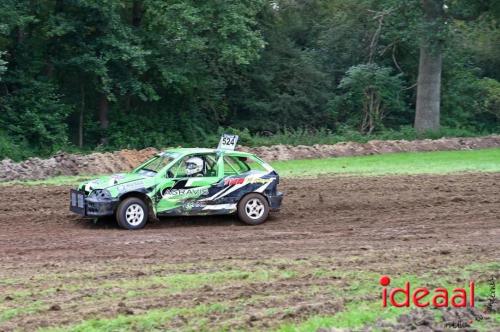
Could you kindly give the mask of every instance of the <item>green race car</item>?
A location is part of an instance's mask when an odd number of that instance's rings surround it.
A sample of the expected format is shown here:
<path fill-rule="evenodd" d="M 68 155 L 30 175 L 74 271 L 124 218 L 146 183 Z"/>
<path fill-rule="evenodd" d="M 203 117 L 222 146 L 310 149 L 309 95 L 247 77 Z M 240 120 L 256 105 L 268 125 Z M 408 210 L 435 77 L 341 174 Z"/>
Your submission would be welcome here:
<path fill-rule="evenodd" d="M 126 229 L 139 229 L 144 227 L 150 217 L 167 216 L 187 216 L 237 214 L 242 221 L 248 224 L 255 225 L 262 223 L 266 220 L 270 211 L 278 211 L 281 205 L 283 194 L 277 191 L 279 176 L 271 166 L 253 154 L 219 149 L 182 148 L 168 150 L 153 157 L 129 173 L 117 174 L 82 183 L 74 190 L 70 191 L 70 210 L 83 216 L 95 218 L 114 215 L 119 225 Z"/>

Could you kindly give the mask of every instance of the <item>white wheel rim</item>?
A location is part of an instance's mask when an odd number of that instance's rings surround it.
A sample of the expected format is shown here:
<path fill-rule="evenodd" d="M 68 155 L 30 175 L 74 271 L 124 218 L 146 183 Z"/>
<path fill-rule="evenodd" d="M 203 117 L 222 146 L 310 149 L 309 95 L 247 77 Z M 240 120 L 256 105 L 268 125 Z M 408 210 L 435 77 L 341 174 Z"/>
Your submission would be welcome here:
<path fill-rule="evenodd" d="M 132 226 L 137 226 L 141 224 L 144 218 L 144 209 L 138 204 L 131 204 L 126 210 L 125 218 L 128 224 Z"/>
<path fill-rule="evenodd" d="M 245 208 L 246 215 L 250 218 L 254 220 L 256 220 L 262 217 L 265 211 L 265 207 L 261 200 L 256 198 L 252 198 L 254 199 L 251 199 L 246 203 Z"/>

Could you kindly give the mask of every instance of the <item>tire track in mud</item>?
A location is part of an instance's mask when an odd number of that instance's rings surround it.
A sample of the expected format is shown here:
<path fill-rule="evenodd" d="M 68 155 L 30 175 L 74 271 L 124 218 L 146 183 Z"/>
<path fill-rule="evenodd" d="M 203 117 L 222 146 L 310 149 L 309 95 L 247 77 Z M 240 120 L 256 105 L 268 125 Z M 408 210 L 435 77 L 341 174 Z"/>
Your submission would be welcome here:
<path fill-rule="evenodd" d="M 311 271 L 322 270 L 357 271 L 396 274 L 418 274 L 477 263 L 500 261 L 500 173 L 435 176 L 329 177 L 315 179 L 283 180 L 280 190 L 285 192 L 284 208 L 263 225 L 253 227 L 242 225 L 235 217 L 171 218 L 152 223 L 140 231 L 125 231 L 105 223 L 94 224 L 68 212 L 68 187 L 41 186 L 29 187 L 16 185 L 0 187 L 0 281 L 0 293 L 12 292 L 16 289 L 42 292 L 34 299 L 63 304 L 63 311 L 51 311 L 46 308 L 31 314 L 22 314 L 0 324 L 0 330 L 31 329 L 45 325 L 72 324 L 78 321 L 78 313 L 86 317 L 112 317 L 123 310 L 116 304 L 121 301 L 106 293 L 103 298 L 87 298 L 92 289 L 67 292 L 59 284 L 78 289 L 89 282 L 117 282 L 178 273 L 207 273 L 232 268 L 250 272 L 256 268 L 274 270 L 292 266 L 300 272 L 297 276 L 277 282 L 255 282 L 205 290 L 199 296 L 196 289 L 182 294 L 131 300 L 127 305 L 133 305 L 136 312 L 171 306 L 178 302 L 190 306 L 216 302 L 240 303 L 239 293 L 243 299 L 257 297 L 248 308 L 258 316 L 263 314 L 257 308 L 298 307 L 297 312 L 289 316 L 277 313 L 250 323 L 236 319 L 234 311 L 219 314 L 213 324 L 226 322 L 235 328 L 264 328 L 285 321 L 302 319 L 311 314 L 331 314 L 343 306 L 345 298 L 325 299 L 324 293 L 329 286 L 345 284 L 345 280 L 331 280 L 311 277 Z M 316 284 L 319 292 L 311 293 L 310 286 Z M 124 294 L 124 290 L 117 289 L 117 294 Z M 43 291 L 52 288 L 60 291 Z"/>
<path fill-rule="evenodd" d="M 434 247 L 442 236 L 444 247 L 467 236 L 469 245 L 493 244 L 498 231 L 500 211 L 500 173 L 438 176 L 425 176 L 303 179 L 283 181 L 281 189 L 286 194 L 282 211 L 273 215 L 267 223 L 256 227 L 243 226 L 235 217 L 166 218 L 148 225 L 146 229 L 136 232 L 123 231 L 110 224 L 94 224 L 69 212 L 67 199 L 69 187 L 47 186 L 30 187 L 12 186 L 0 188 L 0 221 L 3 231 L 0 235 L 0 253 L 7 254 L 7 261 L 12 254 L 29 258 L 35 253 L 41 259 L 75 258 L 120 257 L 116 249 L 133 246 L 142 250 L 126 254 L 139 258 L 152 255 L 152 249 L 169 248 L 163 259 L 176 259 L 177 253 L 183 252 L 183 259 L 198 259 L 208 248 L 214 257 L 228 255 L 247 255 L 255 251 L 256 257 L 260 255 L 287 256 L 308 249 L 335 249 L 349 248 L 356 251 L 360 240 L 366 246 L 373 248 L 392 248 L 398 245 L 407 247 L 414 242 L 420 247 Z M 484 238 L 484 242 L 474 243 L 475 238 Z M 104 249 L 115 248 L 112 253 Z"/>

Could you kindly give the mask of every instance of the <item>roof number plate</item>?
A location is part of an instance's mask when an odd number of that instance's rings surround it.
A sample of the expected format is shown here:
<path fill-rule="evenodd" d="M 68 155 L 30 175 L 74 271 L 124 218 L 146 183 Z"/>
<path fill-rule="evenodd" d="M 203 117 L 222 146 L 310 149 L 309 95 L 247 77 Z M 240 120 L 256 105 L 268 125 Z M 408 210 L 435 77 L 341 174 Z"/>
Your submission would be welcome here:
<path fill-rule="evenodd" d="M 231 150 L 231 151 L 235 150 L 235 148 L 239 137 L 240 136 L 234 135 L 223 134 L 221 138 L 217 149 L 220 150 Z"/>

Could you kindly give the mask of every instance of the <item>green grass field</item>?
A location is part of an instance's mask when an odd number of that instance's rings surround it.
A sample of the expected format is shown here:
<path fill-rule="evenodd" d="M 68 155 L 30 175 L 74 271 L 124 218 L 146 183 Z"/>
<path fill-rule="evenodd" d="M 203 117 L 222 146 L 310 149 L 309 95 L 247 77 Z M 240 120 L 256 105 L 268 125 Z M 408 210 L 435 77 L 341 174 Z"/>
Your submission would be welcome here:
<path fill-rule="evenodd" d="M 309 269 L 300 262 L 288 261 L 279 261 L 288 265 L 287 270 L 256 271 L 252 273 L 236 271 L 189 275 L 181 274 L 166 279 L 175 280 L 176 289 L 170 289 L 169 293 L 182 295 L 182 291 L 201 289 L 205 285 L 216 287 L 231 285 L 235 283 L 242 286 L 258 283 L 298 280 L 313 277 L 313 280 L 345 279 L 350 281 L 350 286 L 340 289 L 333 285 L 322 287 L 309 286 L 310 288 L 301 289 L 300 296 L 305 298 L 316 296 L 320 293 L 327 294 L 333 299 L 341 296 L 347 299 L 344 309 L 333 315 L 313 315 L 302 321 L 286 323 L 267 330 L 277 332 L 313 332 L 321 328 L 345 328 L 360 330 L 375 323 L 379 318 L 391 322 L 403 313 L 411 310 L 407 308 L 381 307 L 378 295 L 373 298 L 367 295 L 379 294 L 380 288 L 377 282 L 380 275 L 374 272 L 343 271 L 324 268 Z M 237 305 L 227 302 L 217 302 L 190 307 L 178 307 L 149 310 L 143 313 L 134 315 L 120 315 L 110 318 L 88 319 L 74 325 L 62 327 L 54 327 L 38 330 L 42 332 L 56 332 L 71 331 L 75 332 L 122 331 L 160 331 L 177 317 L 182 316 L 186 318 L 187 326 L 178 330 L 195 331 L 205 331 L 214 330 L 206 320 L 205 316 L 220 315 L 232 311 L 234 312 L 233 320 L 246 320 L 246 305 L 256 301 L 271 301 L 277 297 L 269 295 L 237 301 Z M 459 275 L 466 280 L 479 274 L 493 273 L 499 267 L 497 262 L 487 264 L 472 264 L 458 268 L 451 268 L 441 271 L 443 275 L 450 274 Z M 393 287 L 403 287 L 403 281 L 410 281 L 414 284 L 424 285 L 432 276 L 432 272 L 421 276 L 411 275 L 401 275 Z M 129 302 L 135 297 L 147 296 L 145 292 L 151 285 L 134 282 L 130 283 L 130 289 L 137 291 L 126 295 Z M 476 294 L 480 300 L 489 297 L 489 286 L 486 281 L 476 284 Z M 433 281 L 447 288 L 450 293 L 456 285 L 456 279 L 442 276 Z M 219 331 L 231 331 L 230 321 L 219 324 Z M 104 287 L 123 287 L 115 282 L 114 283 L 97 285 L 99 291 Z M 488 331 L 483 322 L 475 322 L 474 327 L 481 331 Z M 499 322 L 500 314 L 491 314 L 489 320 Z M 286 307 L 276 307 L 277 312 L 286 312 Z M 267 310 L 266 315 L 273 316 L 274 310 Z M 277 264 L 272 261 L 266 261 L 271 267 Z M 440 314 L 438 310 L 432 309 L 436 315 Z M 217 279 L 211 278 L 217 274 Z M 19 295 L 16 300 L 22 300 Z M 31 310 L 29 306 L 25 310 Z"/>
<path fill-rule="evenodd" d="M 306 177 L 326 174 L 337 175 L 354 175 L 367 176 L 413 174 L 441 174 L 463 172 L 500 172 L 500 149 L 483 149 L 485 150 L 457 151 L 419 152 L 407 153 L 398 153 L 368 156 L 332 158 L 325 159 L 280 161 L 272 164 L 283 177 L 302 176 Z"/>
<path fill-rule="evenodd" d="M 447 151 L 427 152 L 397 153 L 367 156 L 347 157 L 320 159 L 281 161 L 271 163 L 282 177 L 313 177 L 321 175 L 328 175 L 332 176 L 339 175 L 374 176 L 389 175 L 412 174 L 441 174 L 467 172 L 500 172 L 500 148 L 466 151 Z M 27 181 L 14 181 L 4 182 L 0 184 L 51 185 L 73 185 L 86 179 L 96 177 L 96 175 L 65 176 L 55 177 L 43 180 Z"/>

